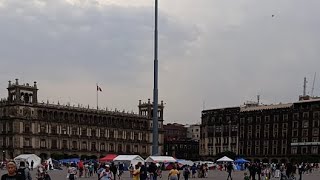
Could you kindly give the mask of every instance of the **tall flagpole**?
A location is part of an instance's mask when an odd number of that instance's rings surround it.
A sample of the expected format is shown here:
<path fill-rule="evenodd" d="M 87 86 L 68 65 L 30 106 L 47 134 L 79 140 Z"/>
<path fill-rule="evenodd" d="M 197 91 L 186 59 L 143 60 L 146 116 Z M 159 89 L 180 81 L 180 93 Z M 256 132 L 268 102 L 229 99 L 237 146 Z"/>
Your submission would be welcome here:
<path fill-rule="evenodd" d="M 97 111 L 98 109 L 98 83 L 96 83 L 96 97 L 97 107 Z"/>
<path fill-rule="evenodd" d="M 159 139 L 158 128 L 158 0 L 155 0 L 155 21 L 154 40 L 154 81 L 153 100 L 153 140 L 152 151 L 152 155 L 159 155 L 158 152 Z"/>

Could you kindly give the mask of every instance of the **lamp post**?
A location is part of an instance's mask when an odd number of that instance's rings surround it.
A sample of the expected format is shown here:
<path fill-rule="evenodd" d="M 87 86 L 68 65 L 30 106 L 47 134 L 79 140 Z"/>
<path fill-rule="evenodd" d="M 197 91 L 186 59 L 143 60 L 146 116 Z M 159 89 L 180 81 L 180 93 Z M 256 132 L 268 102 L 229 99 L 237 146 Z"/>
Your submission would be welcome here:
<path fill-rule="evenodd" d="M 152 151 L 152 155 L 158 155 L 158 145 L 159 141 L 158 126 L 158 0 L 155 0 L 155 22 L 154 41 L 154 80 L 153 99 L 153 140 Z"/>
<path fill-rule="evenodd" d="M 3 149 L 2 153 L 3 157 L 3 163 L 5 160 L 5 151 Z"/>

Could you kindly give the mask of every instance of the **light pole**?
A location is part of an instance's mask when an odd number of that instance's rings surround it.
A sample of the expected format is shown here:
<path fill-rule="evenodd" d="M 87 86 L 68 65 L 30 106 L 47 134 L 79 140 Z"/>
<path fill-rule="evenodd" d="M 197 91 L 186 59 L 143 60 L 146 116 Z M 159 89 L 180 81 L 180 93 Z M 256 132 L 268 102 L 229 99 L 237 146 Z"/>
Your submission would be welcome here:
<path fill-rule="evenodd" d="M 3 163 L 5 160 L 5 151 L 4 150 L 2 151 L 3 155 L 2 153 L 3 157 Z"/>
<path fill-rule="evenodd" d="M 153 140 L 152 151 L 152 155 L 158 155 L 158 145 L 159 141 L 158 126 L 158 0 L 155 0 L 155 21 L 154 40 L 154 80 L 153 99 Z"/>

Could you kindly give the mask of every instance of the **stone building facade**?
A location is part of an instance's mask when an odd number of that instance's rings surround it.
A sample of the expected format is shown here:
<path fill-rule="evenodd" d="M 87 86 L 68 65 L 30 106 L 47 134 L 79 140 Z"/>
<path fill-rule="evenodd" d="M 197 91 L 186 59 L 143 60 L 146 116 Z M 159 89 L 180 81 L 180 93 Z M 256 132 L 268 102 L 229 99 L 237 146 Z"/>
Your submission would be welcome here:
<path fill-rule="evenodd" d="M 200 141 L 200 124 L 190 124 L 192 125 L 187 125 L 187 137 L 191 139 L 196 141 Z"/>
<path fill-rule="evenodd" d="M 23 153 L 35 153 L 43 158 L 47 158 L 54 154 L 63 154 L 80 156 L 83 155 L 100 157 L 109 153 L 124 154 L 139 154 L 144 157 L 150 156 L 152 149 L 152 104 L 150 101 L 143 103 L 139 100 L 139 114 L 128 113 L 116 111 L 100 110 L 74 106 L 44 103 L 39 103 L 37 97 L 38 90 L 36 81 L 31 87 L 29 84 L 24 85 L 20 85 L 17 78 L 15 84 L 9 81 L 8 90 L 8 97 L 0 102 L 0 144 L 3 154 L 3 158 L 12 158 Z M 163 153 L 163 143 L 164 139 L 163 132 L 163 112 L 164 106 L 162 101 L 159 107 L 159 152 Z"/>
<path fill-rule="evenodd" d="M 225 151 L 231 151 L 238 155 L 243 156 L 254 161 L 273 162 L 297 161 L 300 158 L 306 156 L 320 158 L 316 156 L 320 153 L 319 131 L 320 119 L 320 98 L 304 98 L 297 102 L 285 104 L 267 105 L 250 104 L 233 108 L 227 108 L 207 110 L 202 112 L 201 136 L 200 145 L 200 153 L 203 158 L 213 158 L 217 153 Z"/>
<path fill-rule="evenodd" d="M 164 151 L 166 155 L 172 156 L 178 159 L 199 160 L 199 141 L 187 137 L 188 132 L 188 128 L 184 125 L 183 124 L 173 123 L 174 124 L 169 123 L 169 124 L 164 125 Z"/>

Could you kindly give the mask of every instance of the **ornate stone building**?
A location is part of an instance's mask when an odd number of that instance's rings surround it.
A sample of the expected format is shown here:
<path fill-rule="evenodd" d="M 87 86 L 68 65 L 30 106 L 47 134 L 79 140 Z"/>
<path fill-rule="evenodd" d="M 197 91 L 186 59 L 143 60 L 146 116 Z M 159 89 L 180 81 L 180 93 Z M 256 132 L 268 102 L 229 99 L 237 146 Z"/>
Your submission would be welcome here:
<path fill-rule="evenodd" d="M 200 144 L 200 153 L 203 158 L 208 159 L 213 159 L 216 154 L 225 151 L 231 151 L 254 161 L 272 162 L 301 161 L 311 158 L 320 160 L 320 140 L 319 142 L 320 135 L 319 131 L 320 119 L 320 98 L 303 97 L 297 102 L 285 104 L 267 105 L 260 105 L 252 103 L 237 107 L 207 110 L 202 111 L 201 137 Z"/>
<path fill-rule="evenodd" d="M 62 154 L 79 156 L 83 155 L 100 157 L 108 153 L 125 154 L 139 154 L 145 157 L 151 155 L 152 137 L 152 103 L 149 101 L 145 103 L 139 102 L 139 114 L 128 113 L 116 111 L 100 110 L 64 105 L 44 103 L 39 103 L 37 97 L 38 90 L 36 81 L 32 87 L 28 84 L 24 85 L 20 85 L 17 78 L 15 84 L 9 81 L 8 90 L 8 97 L 0 102 L 0 144 L 3 154 L 3 158 L 12 158 L 23 153 L 34 153 L 44 158 L 46 158 L 54 154 Z M 159 107 L 159 152 L 163 153 L 163 112 L 164 106 L 162 101 Z"/>

